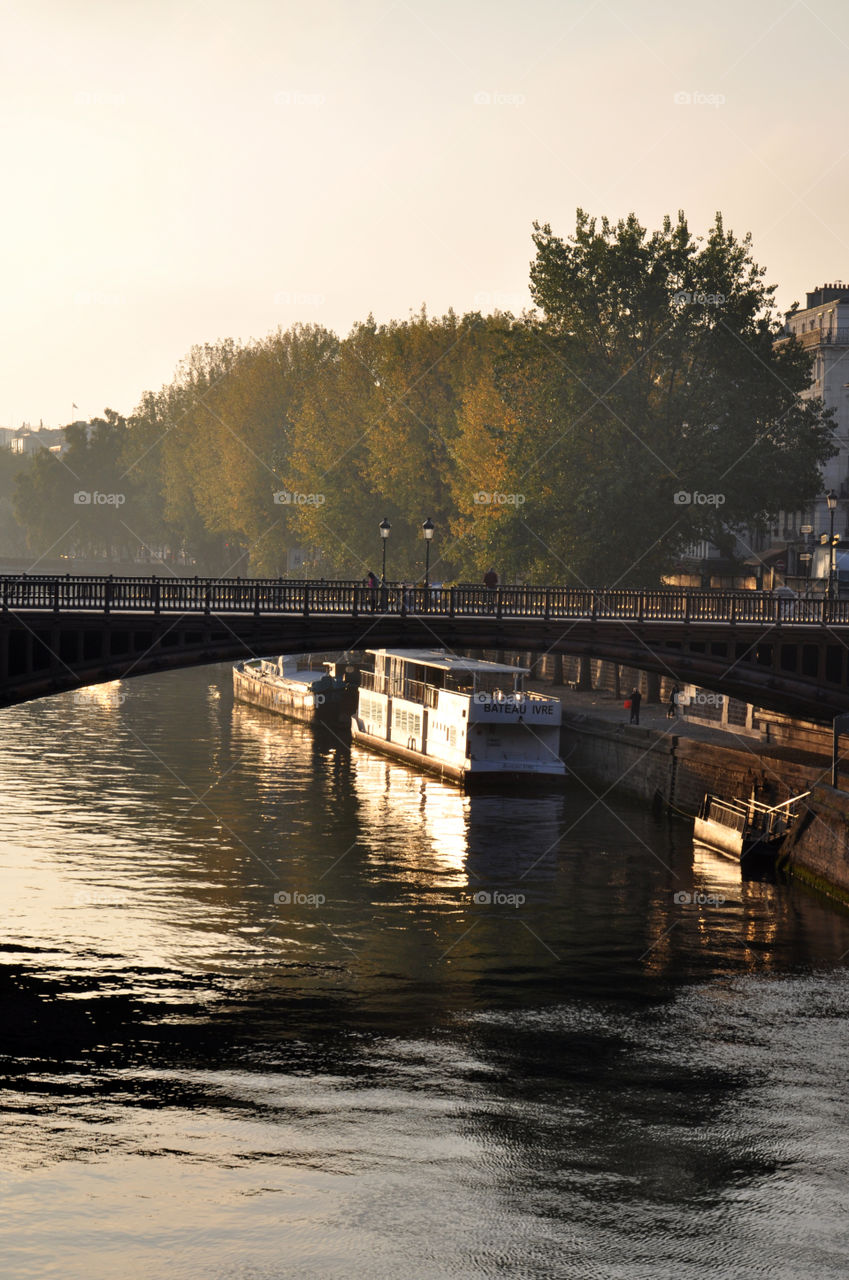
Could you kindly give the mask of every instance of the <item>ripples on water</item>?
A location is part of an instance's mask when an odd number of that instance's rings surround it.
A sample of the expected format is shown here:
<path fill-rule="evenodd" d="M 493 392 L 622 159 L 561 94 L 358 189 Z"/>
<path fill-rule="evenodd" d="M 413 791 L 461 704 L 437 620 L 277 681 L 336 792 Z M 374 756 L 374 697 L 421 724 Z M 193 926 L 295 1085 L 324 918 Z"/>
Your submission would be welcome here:
<path fill-rule="evenodd" d="M 692 851 L 688 827 L 573 782 L 564 794 L 533 800 L 462 796 L 452 788 L 231 700 L 227 667 L 107 685 L 82 706 L 69 694 L 0 713 L 5 929 L 0 948 L 4 1017 L 2 1275 L 12 1277 L 181 1278 L 554 1276 L 585 1277 L 845 1277 L 845 1188 L 849 1164 L 845 1092 L 848 917 L 795 886 L 742 881 L 732 864 Z M 698 890 L 726 900 L 718 906 L 675 903 L 674 894 Z"/>

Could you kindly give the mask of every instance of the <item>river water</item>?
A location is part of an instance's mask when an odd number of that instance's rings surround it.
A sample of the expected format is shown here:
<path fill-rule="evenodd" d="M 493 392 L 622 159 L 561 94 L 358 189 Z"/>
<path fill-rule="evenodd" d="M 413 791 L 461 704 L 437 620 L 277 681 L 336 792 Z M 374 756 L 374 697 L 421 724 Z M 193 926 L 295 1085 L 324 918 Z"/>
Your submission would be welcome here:
<path fill-rule="evenodd" d="M 842 1278 L 849 1268 L 846 1204 L 849 1146 L 846 1092 L 849 916 L 797 886 L 742 880 L 732 864 L 693 852 L 689 826 L 575 781 L 561 795 L 538 798 L 473 797 L 232 699 L 229 668 L 212 667 L 104 686 L 0 712 L 4 907 L 0 1270 L 5 1278 L 259 1280 L 275 1277 L 700 1277 Z"/>

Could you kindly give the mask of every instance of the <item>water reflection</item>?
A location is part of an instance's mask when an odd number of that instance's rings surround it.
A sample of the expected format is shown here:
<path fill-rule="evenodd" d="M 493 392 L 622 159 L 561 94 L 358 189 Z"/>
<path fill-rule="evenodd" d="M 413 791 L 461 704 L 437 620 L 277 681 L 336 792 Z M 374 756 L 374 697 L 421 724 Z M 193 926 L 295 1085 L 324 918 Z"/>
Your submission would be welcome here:
<path fill-rule="evenodd" d="M 687 1278 L 758 1274 L 765 1256 L 777 1275 L 841 1276 L 839 1225 L 849 1132 L 835 1100 L 843 1086 L 848 917 L 795 885 L 743 880 L 736 865 L 692 846 L 692 829 L 583 784 L 534 800 L 473 795 L 230 699 L 228 668 L 126 682 L 127 697 L 81 706 L 68 695 L 0 713 L 0 770 L 7 840 L 2 850 L 5 927 L 0 978 L 4 1007 L 5 1202 L 17 1215 L 8 1275 L 42 1275 L 59 1240 L 69 1275 L 158 1274 L 161 1251 L 182 1240 L 181 1277 L 301 1274 L 388 1276 L 670 1274 Z M 120 1269 L 108 1250 L 85 1261 L 96 1229 L 123 1241 Z"/>

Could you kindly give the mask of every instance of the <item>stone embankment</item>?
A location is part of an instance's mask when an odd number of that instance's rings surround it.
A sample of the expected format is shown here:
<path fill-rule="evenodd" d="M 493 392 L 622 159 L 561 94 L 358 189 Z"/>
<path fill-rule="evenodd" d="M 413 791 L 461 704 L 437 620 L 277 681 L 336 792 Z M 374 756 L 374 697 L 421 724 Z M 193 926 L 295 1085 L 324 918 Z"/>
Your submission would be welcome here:
<path fill-rule="evenodd" d="M 849 793 L 830 788 L 831 758 L 822 749 L 829 736 L 822 734 L 814 749 L 813 735 L 802 733 L 800 746 L 791 746 L 792 732 L 787 724 L 780 745 L 732 727 L 720 729 L 689 721 L 683 715 L 669 720 L 666 705 L 642 704 L 639 727 L 629 724 L 623 700 L 603 691 L 580 692 L 537 681 L 530 686 L 561 697 L 563 712 L 561 755 L 575 773 L 612 791 L 619 790 L 686 816 L 695 816 L 706 791 L 727 798 L 747 798 L 754 793 L 763 803 L 776 804 L 807 791 L 811 793 L 802 803 L 801 815 L 782 852 L 782 865 L 791 873 L 829 895 L 849 903 Z M 849 789 L 849 759 L 842 765 Z"/>

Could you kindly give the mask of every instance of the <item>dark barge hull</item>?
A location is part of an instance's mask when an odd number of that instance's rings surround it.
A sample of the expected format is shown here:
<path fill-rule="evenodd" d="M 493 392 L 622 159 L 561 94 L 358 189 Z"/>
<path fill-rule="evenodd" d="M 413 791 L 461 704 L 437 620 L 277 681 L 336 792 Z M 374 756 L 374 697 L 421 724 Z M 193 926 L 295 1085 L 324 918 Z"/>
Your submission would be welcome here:
<path fill-rule="evenodd" d="M 233 686 L 236 699 L 262 708 L 290 719 L 309 724 L 348 724 L 357 701 L 357 692 L 355 688 L 335 688 L 315 690 L 305 685 L 298 687 L 299 682 L 283 683 L 273 683 L 236 666 L 233 670 Z"/>

